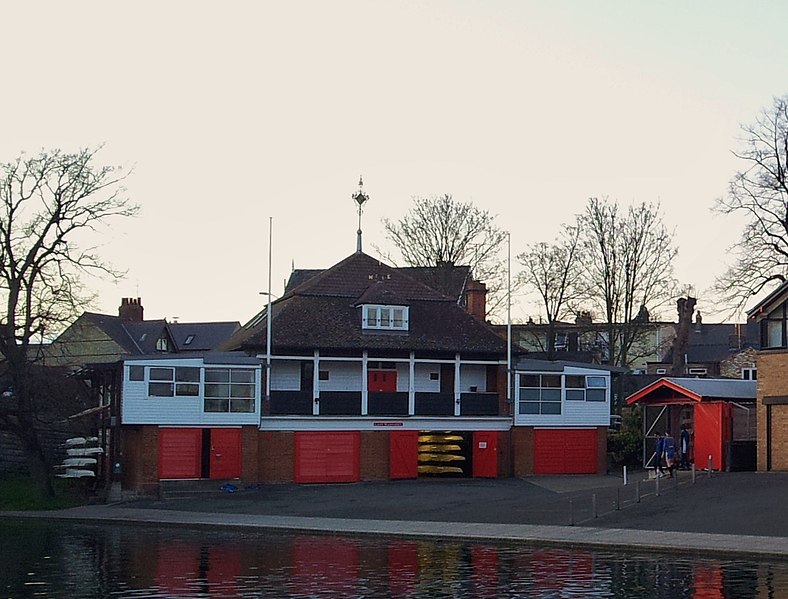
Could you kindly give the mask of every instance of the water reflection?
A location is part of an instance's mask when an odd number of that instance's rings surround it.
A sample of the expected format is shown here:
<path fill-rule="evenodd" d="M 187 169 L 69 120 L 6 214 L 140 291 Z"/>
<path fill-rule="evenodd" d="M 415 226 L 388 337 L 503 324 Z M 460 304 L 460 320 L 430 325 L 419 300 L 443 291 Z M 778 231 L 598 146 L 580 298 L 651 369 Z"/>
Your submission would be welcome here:
<path fill-rule="evenodd" d="M 0 597 L 67 597 L 72 598 L 139 597 L 377 597 L 403 598 L 508 597 L 571 598 L 575 597 L 701 599 L 776 597 L 788 596 L 788 564 L 705 559 L 665 555 L 627 555 L 620 553 L 554 549 L 531 549 L 513 545 L 259 533 L 130 526 L 85 526 L 34 521 L 0 521 Z"/>

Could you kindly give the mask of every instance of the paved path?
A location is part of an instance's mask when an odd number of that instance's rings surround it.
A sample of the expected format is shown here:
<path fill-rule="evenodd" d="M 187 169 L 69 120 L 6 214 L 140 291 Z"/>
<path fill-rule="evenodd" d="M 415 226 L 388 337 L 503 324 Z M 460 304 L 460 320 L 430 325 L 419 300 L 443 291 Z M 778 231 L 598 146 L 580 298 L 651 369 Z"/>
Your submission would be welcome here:
<path fill-rule="evenodd" d="M 708 478 L 699 476 L 693 485 L 689 473 L 682 473 L 677 481 L 662 481 L 658 497 L 654 481 L 632 480 L 625 488 L 617 477 L 537 477 L 524 480 L 481 481 L 407 481 L 337 485 L 267 485 L 234 493 L 210 492 L 177 499 L 137 501 L 105 506 L 87 506 L 54 512 L 3 513 L 7 517 L 44 517 L 84 521 L 99 520 L 116 522 L 184 526 L 238 527 L 347 534 L 395 535 L 413 537 L 476 539 L 570 546 L 584 546 L 744 556 L 788 557 L 788 520 L 785 516 L 785 498 L 788 494 L 788 474 L 724 473 Z"/>

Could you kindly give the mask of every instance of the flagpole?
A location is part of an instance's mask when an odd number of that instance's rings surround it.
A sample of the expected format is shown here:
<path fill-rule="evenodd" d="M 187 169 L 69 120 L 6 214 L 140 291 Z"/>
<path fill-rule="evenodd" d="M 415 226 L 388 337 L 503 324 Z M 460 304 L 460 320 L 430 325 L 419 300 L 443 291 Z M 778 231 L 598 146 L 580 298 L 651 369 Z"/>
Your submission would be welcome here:
<path fill-rule="evenodd" d="M 272 317 L 271 313 L 272 301 L 272 272 L 272 217 L 269 217 L 269 237 L 268 260 L 268 300 L 267 304 L 266 351 L 266 366 L 265 389 L 265 399 L 268 406 L 270 401 L 271 381 L 271 360 L 272 338 Z"/>

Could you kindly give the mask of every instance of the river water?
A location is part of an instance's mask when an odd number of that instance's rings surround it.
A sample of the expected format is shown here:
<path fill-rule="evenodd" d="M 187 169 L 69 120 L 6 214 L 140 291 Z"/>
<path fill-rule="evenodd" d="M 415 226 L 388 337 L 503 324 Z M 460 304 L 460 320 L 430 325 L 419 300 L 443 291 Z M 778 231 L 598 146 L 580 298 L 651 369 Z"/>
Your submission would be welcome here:
<path fill-rule="evenodd" d="M 227 531 L 122 525 L 90 525 L 33 520 L 0 520 L 0 598 L 50 597 L 75 599 L 100 598 L 226 597 L 275 598 L 283 597 L 478 598 L 518 597 L 527 598 L 725 598 L 788 597 L 788 562 L 732 560 L 676 555 L 590 551 L 581 549 L 537 548 L 508 544 L 272 533 L 258 531 Z"/>

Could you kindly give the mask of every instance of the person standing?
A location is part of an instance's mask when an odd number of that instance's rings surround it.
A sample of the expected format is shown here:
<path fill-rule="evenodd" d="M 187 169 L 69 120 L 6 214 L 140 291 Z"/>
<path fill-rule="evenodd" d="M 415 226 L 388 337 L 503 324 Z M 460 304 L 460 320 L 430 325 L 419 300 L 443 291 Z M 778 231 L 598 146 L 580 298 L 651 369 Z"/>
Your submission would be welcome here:
<path fill-rule="evenodd" d="M 690 434 L 685 425 L 682 425 L 681 428 L 679 444 L 679 448 L 681 459 L 679 468 L 687 470 L 689 469 Z"/>
<path fill-rule="evenodd" d="M 662 466 L 662 462 L 664 447 L 664 439 L 660 434 L 656 439 L 654 456 L 654 460 L 655 476 L 660 477 L 664 475 L 664 471 Z"/>
<path fill-rule="evenodd" d="M 673 479 L 673 472 L 676 467 L 677 462 L 676 447 L 675 441 L 667 430 L 664 435 L 663 444 L 663 450 L 664 460 L 668 470 L 669 476 Z"/>

